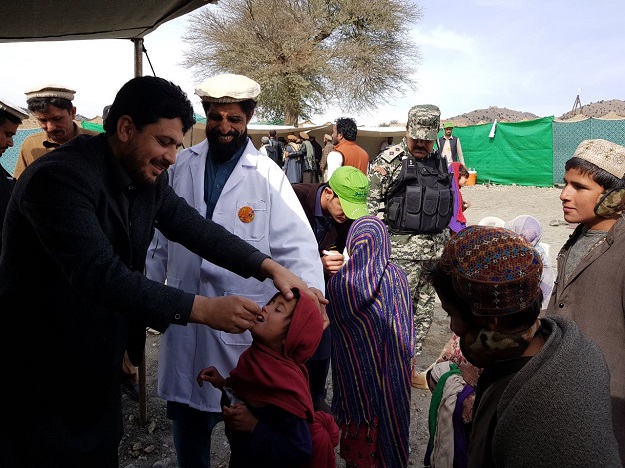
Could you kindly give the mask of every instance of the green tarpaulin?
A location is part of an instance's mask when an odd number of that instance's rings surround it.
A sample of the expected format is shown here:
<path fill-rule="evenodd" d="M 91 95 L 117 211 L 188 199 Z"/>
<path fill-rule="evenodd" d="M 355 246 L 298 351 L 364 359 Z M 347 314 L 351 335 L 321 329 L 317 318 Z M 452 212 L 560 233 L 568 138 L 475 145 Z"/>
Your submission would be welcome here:
<path fill-rule="evenodd" d="M 104 132 L 103 125 L 90 122 L 86 121 L 82 121 L 81 124 L 82 128 L 89 130 L 101 132 Z"/>
<path fill-rule="evenodd" d="M 508 185 L 514 184 L 529 186 L 553 186 L 553 162 L 552 128 L 553 116 L 534 120 L 515 123 L 496 123 L 494 138 L 489 136 L 493 127 L 492 123 L 474 126 L 454 128 L 453 134 L 460 139 L 467 168 L 477 171 L 477 183 L 488 183 Z"/>

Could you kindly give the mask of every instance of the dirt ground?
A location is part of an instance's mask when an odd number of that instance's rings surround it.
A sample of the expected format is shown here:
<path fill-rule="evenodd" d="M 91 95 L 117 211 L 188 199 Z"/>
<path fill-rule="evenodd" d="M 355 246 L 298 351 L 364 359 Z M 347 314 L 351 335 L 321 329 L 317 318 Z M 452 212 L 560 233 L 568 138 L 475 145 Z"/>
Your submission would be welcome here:
<path fill-rule="evenodd" d="M 156 396 L 156 366 L 160 334 L 149 332 L 146 347 L 147 364 L 146 369 L 147 416 L 145 425 L 139 425 L 139 405 L 123 396 L 125 432 L 119 451 L 120 468 L 146 468 L 150 467 L 173 468 L 177 466 L 170 421 L 165 417 L 165 402 Z M 543 224 L 543 242 L 551 246 L 550 253 L 553 265 L 559 249 L 571 234 L 574 227 L 563 221 L 558 188 L 543 188 L 512 186 L 476 185 L 463 188 L 463 197 L 473 205 L 465 212 L 468 225 L 477 224 L 484 216 L 495 216 L 507 220 L 522 214 L 532 214 Z M 427 415 L 430 398 L 429 392 L 413 389 L 411 407 L 411 445 L 410 466 L 421 467 L 427 441 Z M 420 361 L 426 366 L 436 359 L 450 335 L 447 317 L 437 300 L 433 323 L 425 341 Z M 212 464 L 213 468 L 228 467 L 229 447 L 223 432 L 223 423 L 219 423 L 213 435 L 212 446 Z M 337 468 L 346 466 L 337 455 Z M 331 394 L 331 380 L 327 383 Z"/>

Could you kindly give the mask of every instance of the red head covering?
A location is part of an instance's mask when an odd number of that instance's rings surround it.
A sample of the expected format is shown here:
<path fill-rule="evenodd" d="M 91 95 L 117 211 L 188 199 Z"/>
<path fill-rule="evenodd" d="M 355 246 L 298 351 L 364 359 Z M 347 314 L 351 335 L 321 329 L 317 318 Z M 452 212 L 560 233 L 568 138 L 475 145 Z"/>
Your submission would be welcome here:
<path fill-rule="evenodd" d="M 323 324 L 319 309 L 307 295 L 302 294 L 296 305 L 285 341 L 284 352 L 280 354 L 255 340 L 252 344 L 240 357 L 236 368 L 231 371 L 228 384 L 240 398 L 255 402 L 274 405 L 312 423 L 314 410 L 310 393 L 307 370 L 304 364 L 314 353 L 321 339 Z"/>
<path fill-rule="evenodd" d="M 334 448 L 339 442 L 339 430 L 332 416 L 319 412 L 315 413 L 309 388 L 308 374 L 305 363 L 314 353 L 321 339 L 323 331 L 323 323 L 319 309 L 306 294 L 302 294 L 295 308 L 287 334 L 282 355 L 255 340 L 252 344 L 240 357 L 236 368 L 231 371 L 227 383 L 240 398 L 254 402 L 274 405 L 308 421 L 311 432 L 313 451 L 310 467 L 322 468 L 335 466 L 335 455 Z"/>
<path fill-rule="evenodd" d="M 457 221 L 461 223 L 466 223 L 466 219 L 463 213 L 463 201 L 461 192 L 459 184 L 459 168 L 461 164 L 460 162 L 452 162 L 449 169 L 453 174 L 453 182 L 452 187 L 459 201 L 456 216 Z"/>

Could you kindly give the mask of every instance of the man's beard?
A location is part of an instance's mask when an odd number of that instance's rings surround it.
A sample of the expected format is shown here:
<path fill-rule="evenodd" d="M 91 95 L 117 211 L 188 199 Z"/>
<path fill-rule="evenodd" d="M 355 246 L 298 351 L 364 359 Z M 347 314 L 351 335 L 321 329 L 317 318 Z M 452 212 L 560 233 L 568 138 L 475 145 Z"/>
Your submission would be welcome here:
<path fill-rule="evenodd" d="M 120 163 L 134 184 L 139 187 L 148 187 L 156 185 L 156 180 L 153 180 L 146 175 L 145 171 L 147 170 L 144 165 L 143 159 L 141 156 L 138 148 L 135 147 L 121 159 L 120 157 Z M 167 166 L 163 172 L 167 172 Z"/>
<path fill-rule="evenodd" d="M 224 135 L 216 128 L 211 131 L 206 130 L 206 136 L 209 143 L 211 158 L 219 164 L 229 161 L 236 152 L 242 147 L 247 144 L 248 137 L 247 130 L 240 134 L 234 131 L 231 131 L 226 134 L 232 136 L 233 138 L 231 142 L 224 144 L 219 141 L 219 137 Z"/>

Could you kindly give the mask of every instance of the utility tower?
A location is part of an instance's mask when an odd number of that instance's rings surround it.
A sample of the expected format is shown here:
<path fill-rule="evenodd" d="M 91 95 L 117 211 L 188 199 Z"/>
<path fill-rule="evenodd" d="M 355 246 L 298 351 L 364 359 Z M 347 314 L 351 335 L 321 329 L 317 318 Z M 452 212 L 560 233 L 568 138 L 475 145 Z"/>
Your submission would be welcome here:
<path fill-rule="evenodd" d="M 578 89 L 578 93 L 575 100 L 571 113 L 573 115 L 575 115 L 578 109 L 580 114 L 582 110 L 582 105 L 580 99 L 579 92 L 581 92 L 581 89 Z"/>

